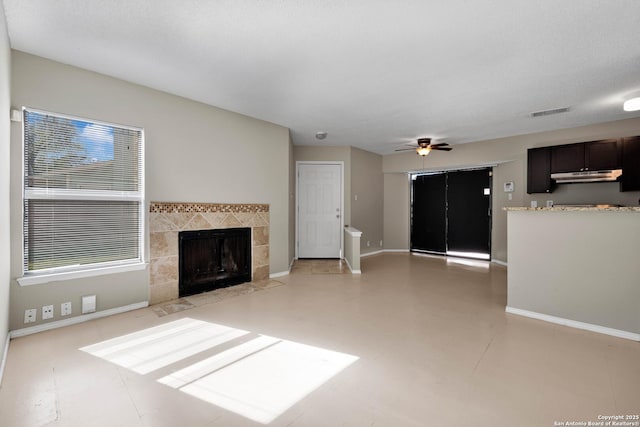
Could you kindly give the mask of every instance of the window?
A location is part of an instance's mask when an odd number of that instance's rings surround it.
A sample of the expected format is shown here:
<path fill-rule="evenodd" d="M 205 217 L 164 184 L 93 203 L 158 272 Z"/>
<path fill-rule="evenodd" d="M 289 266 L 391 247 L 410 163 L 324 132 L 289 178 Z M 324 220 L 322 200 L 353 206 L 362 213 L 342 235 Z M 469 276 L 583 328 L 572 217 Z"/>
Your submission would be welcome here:
<path fill-rule="evenodd" d="M 143 259 L 143 220 L 144 216 L 143 153 L 144 134 L 142 129 L 103 123 L 24 108 L 24 131 L 24 272 L 46 274 L 141 263 Z"/>

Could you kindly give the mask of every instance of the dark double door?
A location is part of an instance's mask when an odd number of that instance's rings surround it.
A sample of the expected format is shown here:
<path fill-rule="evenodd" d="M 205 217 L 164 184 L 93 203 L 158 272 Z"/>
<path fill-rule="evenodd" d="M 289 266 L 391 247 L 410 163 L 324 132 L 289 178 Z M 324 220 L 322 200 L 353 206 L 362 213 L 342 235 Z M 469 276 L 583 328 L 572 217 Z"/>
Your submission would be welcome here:
<path fill-rule="evenodd" d="M 413 181 L 412 196 L 411 250 L 490 259 L 491 213 L 491 168 L 482 169 L 454 171 L 433 174 L 416 175 Z"/>

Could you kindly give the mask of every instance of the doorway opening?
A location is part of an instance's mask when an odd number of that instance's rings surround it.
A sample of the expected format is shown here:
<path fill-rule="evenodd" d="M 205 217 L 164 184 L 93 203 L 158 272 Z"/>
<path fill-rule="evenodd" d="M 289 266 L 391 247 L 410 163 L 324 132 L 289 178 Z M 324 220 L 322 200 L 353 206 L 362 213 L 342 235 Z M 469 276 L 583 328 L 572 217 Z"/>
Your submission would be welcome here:
<path fill-rule="evenodd" d="M 344 173 L 344 162 L 322 162 L 300 161 L 297 163 L 296 196 L 296 258 L 329 259 L 342 259 L 344 219 L 343 215 Z"/>
<path fill-rule="evenodd" d="M 435 254 L 489 260 L 491 256 L 491 204 L 492 168 L 458 170 L 430 173 L 413 174 L 411 182 L 411 251 Z"/>

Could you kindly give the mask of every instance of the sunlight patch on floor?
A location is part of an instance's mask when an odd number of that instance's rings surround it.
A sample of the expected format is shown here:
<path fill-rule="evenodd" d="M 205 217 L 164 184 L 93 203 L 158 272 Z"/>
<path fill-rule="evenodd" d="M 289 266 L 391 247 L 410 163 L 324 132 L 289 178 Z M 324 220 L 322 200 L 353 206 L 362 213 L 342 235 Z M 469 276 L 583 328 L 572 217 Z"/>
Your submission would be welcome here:
<path fill-rule="evenodd" d="M 484 261 L 469 259 L 462 258 L 448 257 L 446 261 L 447 265 L 462 265 L 476 268 L 484 270 L 489 270 L 491 264 L 487 261 Z"/>
<path fill-rule="evenodd" d="M 79 349 L 140 374 L 146 374 L 234 339 L 248 334 L 250 332 L 187 318 L 119 337 Z"/>
<path fill-rule="evenodd" d="M 477 252 L 455 251 L 451 251 L 447 250 L 446 253 L 447 256 L 462 257 L 472 258 L 477 259 L 489 260 L 490 258 L 490 254 L 481 252 Z"/>
<path fill-rule="evenodd" d="M 355 356 L 263 335 L 220 352 L 159 379 L 160 383 L 260 423 L 268 424 L 296 403 L 357 360 Z M 207 322 L 187 318 L 81 348 L 81 350 L 142 374 L 147 373 L 250 333 L 249 332 Z"/>

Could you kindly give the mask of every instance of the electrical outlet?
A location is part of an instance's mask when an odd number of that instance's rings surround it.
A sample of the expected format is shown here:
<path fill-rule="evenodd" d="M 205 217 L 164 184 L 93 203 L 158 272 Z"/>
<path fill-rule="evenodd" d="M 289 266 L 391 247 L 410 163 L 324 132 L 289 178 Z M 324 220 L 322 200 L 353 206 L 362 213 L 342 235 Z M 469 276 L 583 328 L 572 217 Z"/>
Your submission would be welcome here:
<path fill-rule="evenodd" d="M 370 241 L 367 241 L 367 247 L 370 247 Z"/>
<path fill-rule="evenodd" d="M 42 320 L 52 319 L 54 315 L 53 310 L 54 312 L 53 305 L 42 306 Z"/>
<path fill-rule="evenodd" d="M 24 323 L 29 323 L 36 322 L 37 313 L 37 309 L 27 309 L 25 310 L 24 319 Z"/>
<path fill-rule="evenodd" d="M 72 314 L 72 303 L 70 302 L 64 302 L 66 303 L 61 303 L 61 307 L 60 312 L 61 316 L 66 316 Z"/>

